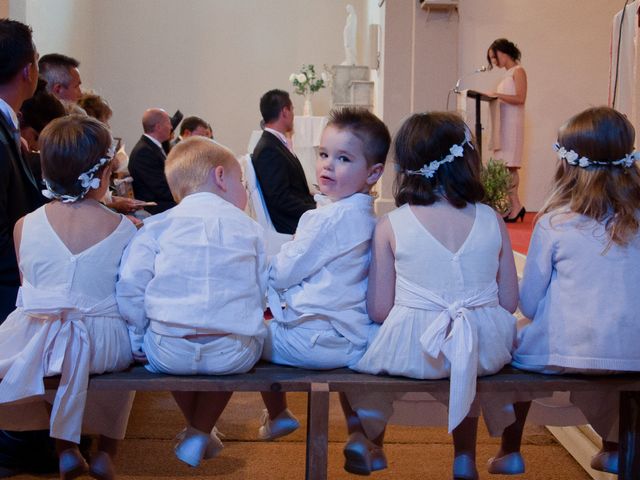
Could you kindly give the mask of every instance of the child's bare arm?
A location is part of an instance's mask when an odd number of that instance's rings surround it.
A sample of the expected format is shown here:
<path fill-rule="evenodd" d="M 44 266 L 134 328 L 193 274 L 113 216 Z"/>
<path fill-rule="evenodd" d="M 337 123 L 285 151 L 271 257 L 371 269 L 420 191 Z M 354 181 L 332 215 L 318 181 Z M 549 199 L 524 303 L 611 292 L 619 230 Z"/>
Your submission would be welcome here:
<path fill-rule="evenodd" d="M 13 234 L 14 246 L 16 257 L 16 261 L 19 266 L 19 249 L 21 241 L 22 231 L 23 229 L 24 217 L 21 217 L 16 223 L 14 227 Z M 23 272 L 19 271 L 20 277 L 20 281 L 22 284 L 22 273 Z"/>
<path fill-rule="evenodd" d="M 498 292 L 499 302 L 501 306 L 511 313 L 514 313 L 518 305 L 518 285 L 517 274 L 510 238 L 503 220 L 500 215 L 496 213 L 500 227 L 502 242 L 502 246 L 499 258 L 499 266 L 497 276 Z"/>
<path fill-rule="evenodd" d="M 372 257 L 369 273 L 367 299 L 367 306 L 369 317 L 377 323 L 381 323 L 385 320 L 392 308 L 395 300 L 395 281 L 396 277 L 395 266 L 395 240 L 390 222 L 385 215 L 376 226 L 372 243 Z"/>

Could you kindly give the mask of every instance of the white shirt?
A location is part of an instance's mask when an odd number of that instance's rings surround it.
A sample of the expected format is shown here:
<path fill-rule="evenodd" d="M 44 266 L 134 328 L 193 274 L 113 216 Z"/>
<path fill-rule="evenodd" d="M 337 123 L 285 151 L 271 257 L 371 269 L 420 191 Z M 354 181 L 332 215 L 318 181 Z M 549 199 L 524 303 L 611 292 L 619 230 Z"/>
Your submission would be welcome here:
<path fill-rule="evenodd" d="M 357 346 L 365 346 L 371 324 L 366 308 L 366 296 L 371 240 L 376 221 L 373 209 L 373 198 L 369 195 L 358 193 L 334 203 L 330 203 L 304 213 L 300 220 L 294 239 L 284 244 L 280 252 L 272 258 L 269 273 L 269 302 L 275 321 L 297 325 L 302 323 L 311 328 L 333 328 Z M 273 289 L 278 291 L 281 300 L 287 304 L 283 311 Z"/>
<path fill-rule="evenodd" d="M 151 136 L 145 133 L 143 135 L 153 142 L 163 153 L 164 155 L 164 150 L 161 143 L 158 140 Z"/>
<path fill-rule="evenodd" d="M 282 133 L 278 131 L 268 127 L 265 127 L 264 130 L 272 134 L 278 138 L 287 148 L 293 152 L 292 149 L 292 145 L 290 145 L 289 141 L 286 136 Z"/>
<path fill-rule="evenodd" d="M 116 287 L 118 306 L 122 315 L 129 323 L 133 334 L 141 335 L 147 327 L 157 334 L 178 337 L 201 334 L 236 334 L 250 336 L 266 336 L 266 330 L 263 320 L 263 309 L 266 284 L 266 260 L 261 227 L 243 212 L 215 194 L 203 192 L 189 195 L 173 208 L 145 220 L 145 225 L 136 235 L 124 254 Z"/>
<path fill-rule="evenodd" d="M 19 129 L 19 123 L 17 115 L 10 105 L 0 97 L 0 112 L 6 119 L 10 119 L 16 129 Z"/>

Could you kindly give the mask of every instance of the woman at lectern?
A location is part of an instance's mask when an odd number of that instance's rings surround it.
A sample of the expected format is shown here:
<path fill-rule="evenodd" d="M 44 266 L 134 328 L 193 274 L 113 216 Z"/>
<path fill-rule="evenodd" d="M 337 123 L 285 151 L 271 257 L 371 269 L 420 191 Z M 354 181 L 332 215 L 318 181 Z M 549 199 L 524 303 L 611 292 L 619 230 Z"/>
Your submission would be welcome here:
<path fill-rule="evenodd" d="M 509 194 L 510 210 L 504 218 L 505 222 L 512 223 L 524 219 L 525 210 L 518 195 L 519 175 L 522 159 L 524 128 L 524 108 L 527 92 L 527 79 L 525 70 L 520 64 L 521 53 L 515 44 L 503 37 L 494 41 L 490 46 L 487 52 L 487 57 L 489 69 L 496 67 L 506 69 L 506 74 L 497 87 L 497 91 L 488 94 L 499 99 L 500 107 L 500 142 L 499 149 L 494 151 L 495 158 L 502 160 L 509 170 L 512 182 Z"/>

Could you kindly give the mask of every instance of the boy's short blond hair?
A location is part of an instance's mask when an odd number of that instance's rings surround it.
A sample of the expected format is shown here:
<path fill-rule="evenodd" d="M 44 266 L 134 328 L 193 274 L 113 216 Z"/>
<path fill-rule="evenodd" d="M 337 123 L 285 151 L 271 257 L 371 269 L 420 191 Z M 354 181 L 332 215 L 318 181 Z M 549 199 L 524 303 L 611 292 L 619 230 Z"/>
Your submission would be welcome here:
<path fill-rule="evenodd" d="M 235 161 L 233 153 L 227 148 L 205 137 L 190 137 L 180 142 L 172 148 L 165 163 L 165 173 L 170 190 L 176 202 L 180 202 L 184 197 L 200 189 L 210 181 L 212 173 L 219 165 L 229 169 Z"/>

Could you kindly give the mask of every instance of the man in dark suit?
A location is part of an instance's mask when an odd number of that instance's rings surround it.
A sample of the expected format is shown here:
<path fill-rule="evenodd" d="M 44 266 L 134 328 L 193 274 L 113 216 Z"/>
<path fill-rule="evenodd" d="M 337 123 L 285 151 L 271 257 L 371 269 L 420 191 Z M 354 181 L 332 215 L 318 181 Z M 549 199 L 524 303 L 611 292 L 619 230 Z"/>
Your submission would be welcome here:
<path fill-rule="evenodd" d="M 37 56 L 30 27 L 19 22 L 0 18 L 0 324 L 14 310 L 20 281 L 13 239 L 13 229 L 17 220 L 41 205 L 44 199 L 29 167 L 21 152 L 17 115 L 22 103 L 33 95 L 37 84 L 38 73 Z M 14 432 L 0 430 L 0 477 L 11 476 L 23 470 L 38 471 L 53 471 L 57 465 L 57 460 L 48 431 Z"/>
<path fill-rule="evenodd" d="M 279 233 L 294 234 L 300 218 L 305 211 L 315 208 L 314 198 L 310 193 L 304 171 L 298 159 L 290 149 L 285 134 L 293 132 L 294 115 L 293 106 L 288 93 L 281 90 L 270 90 L 260 98 L 260 109 L 264 124 L 264 131 L 253 152 L 252 162 L 272 223 Z"/>
<path fill-rule="evenodd" d="M 14 308 L 20 281 L 13 239 L 13 229 L 17 220 L 42 204 L 40 189 L 26 160 L 22 155 L 17 114 L 23 102 L 32 96 L 37 85 L 38 68 L 36 51 L 32 41 L 30 28 L 23 24 L 1 18 L 0 23 L 0 324 Z"/>
<path fill-rule="evenodd" d="M 153 108 L 145 111 L 142 120 L 143 129 L 144 133 L 131 152 L 128 168 L 133 180 L 132 186 L 135 198 L 140 200 L 157 202 L 157 206 L 147 207 L 148 211 L 153 214 L 162 212 L 176 205 L 167 183 L 164 171 L 166 156 L 162 147 L 162 143 L 171 139 L 172 126 L 169 115 L 163 109 Z"/>

